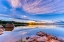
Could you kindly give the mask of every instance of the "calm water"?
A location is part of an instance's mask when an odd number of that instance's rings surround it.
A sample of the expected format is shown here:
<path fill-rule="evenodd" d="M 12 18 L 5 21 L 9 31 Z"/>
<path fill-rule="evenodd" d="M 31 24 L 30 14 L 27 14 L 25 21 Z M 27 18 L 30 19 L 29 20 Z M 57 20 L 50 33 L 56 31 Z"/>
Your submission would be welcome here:
<path fill-rule="evenodd" d="M 64 39 L 64 28 L 61 26 L 49 25 L 43 25 L 45 26 L 41 25 L 34 25 L 36 26 L 33 25 L 31 26 L 25 26 L 15 27 L 13 31 L 3 31 L 5 32 L 1 35 L 0 36 L 0 42 L 15 42 L 19 40 L 21 38 L 28 36 L 32 36 L 36 34 L 36 32 L 41 31 L 46 32 L 44 33 L 49 33 L 50 34 L 58 37 Z"/>

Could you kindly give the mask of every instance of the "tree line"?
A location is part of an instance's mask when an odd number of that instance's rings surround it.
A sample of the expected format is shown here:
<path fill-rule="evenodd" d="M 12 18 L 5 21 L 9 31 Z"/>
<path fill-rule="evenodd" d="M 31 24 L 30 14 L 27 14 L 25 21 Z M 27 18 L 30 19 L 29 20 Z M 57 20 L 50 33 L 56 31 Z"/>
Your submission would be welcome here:
<path fill-rule="evenodd" d="M 27 23 L 21 22 L 9 21 L 4 21 L 0 20 L 0 25 L 4 26 L 4 28 L 6 24 L 9 23 L 11 23 L 9 24 L 13 23 L 15 27 L 20 26 L 25 26 L 29 24 Z"/>

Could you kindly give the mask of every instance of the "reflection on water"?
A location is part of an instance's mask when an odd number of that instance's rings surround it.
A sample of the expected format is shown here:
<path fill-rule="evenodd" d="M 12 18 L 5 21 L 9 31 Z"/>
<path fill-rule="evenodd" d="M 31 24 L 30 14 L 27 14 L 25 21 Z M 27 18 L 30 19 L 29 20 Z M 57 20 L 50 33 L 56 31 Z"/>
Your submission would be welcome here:
<path fill-rule="evenodd" d="M 60 25 L 32 25 L 28 26 L 21 26 L 18 28 L 19 27 L 15 27 L 13 31 L 22 31 L 20 30 L 28 32 L 28 33 L 26 34 L 31 35 L 33 34 L 33 36 L 36 32 L 41 31 L 54 35 L 59 37 L 63 37 L 64 39 L 64 28 L 60 27 Z M 29 32 L 30 32 L 30 33 L 29 34 Z"/>
<path fill-rule="evenodd" d="M 22 38 L 22 37 L 34 35 L 37 33 L 35 32 L 42 31 L 46 33 L 50 33 L 48 34 L 55 35 L 56 36 L 64 39 L 64 28 L 58 27 L 60 26 L 52 25 L 31 25 L 29 26 L 25 26 L 15 27 L 13 31 L 3 31 L 5 32 L 1 35 L 0 36 L 0 42 L 15 42 Z"/>
<path fill-rule="evenodd" d="M 58 25 L 58 27 L 60 27 L 64 28 L 64 25 Z"/>
<path fill-rule="evenodd" d="M 20 26 L 20 28 L 55 28 L 59 26 L 56 25 L 31 25 L 27 26 Z"/>

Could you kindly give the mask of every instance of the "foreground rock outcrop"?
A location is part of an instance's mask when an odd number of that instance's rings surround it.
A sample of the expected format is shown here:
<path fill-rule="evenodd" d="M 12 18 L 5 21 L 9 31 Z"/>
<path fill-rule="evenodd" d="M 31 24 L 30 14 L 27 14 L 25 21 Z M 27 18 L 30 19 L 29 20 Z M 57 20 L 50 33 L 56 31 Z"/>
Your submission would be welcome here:
<path fill-rule="evenodd" d="M 31 36 L 33 37 L 29 36 L 31 37 L 27 37 L 24 39 L 22 39 L 22 42 L 64 42 L 64 40 L 60 39 L 55 36 L 45 33 L 41 31 L 39 32 L 38 33 L 37 31 L 36 36 Z"/>
<path fill-rule="evenodd" d="M 5 29 L 4 28 L 1 24 L 0 26 L 0 35 L 2 35 Z"/>

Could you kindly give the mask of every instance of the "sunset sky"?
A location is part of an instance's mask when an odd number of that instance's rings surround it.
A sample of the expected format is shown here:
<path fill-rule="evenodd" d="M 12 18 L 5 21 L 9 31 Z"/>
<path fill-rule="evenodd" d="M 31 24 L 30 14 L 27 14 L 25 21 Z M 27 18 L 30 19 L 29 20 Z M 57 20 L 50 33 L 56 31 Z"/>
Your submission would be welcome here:
<path fill-rule="evenodd" d="M 63 20 L 64 22 L 64 0 L 0 0 L 0 19 L 3 20 L 1 19 L 6 20 L 10 20 L 10 18 L 15 18 L 13 19 L 21 18 L 35 20 Z"/>

